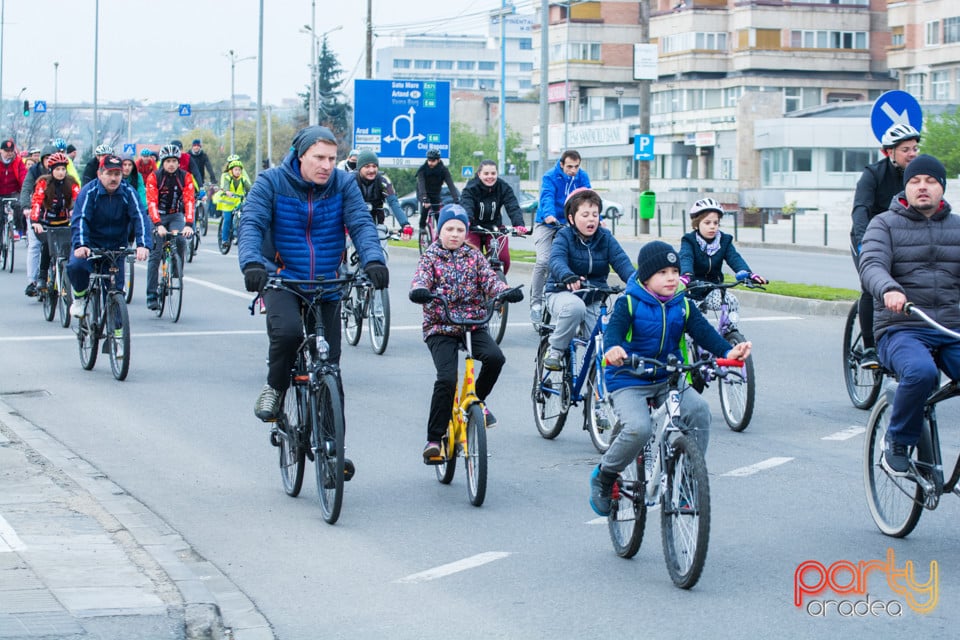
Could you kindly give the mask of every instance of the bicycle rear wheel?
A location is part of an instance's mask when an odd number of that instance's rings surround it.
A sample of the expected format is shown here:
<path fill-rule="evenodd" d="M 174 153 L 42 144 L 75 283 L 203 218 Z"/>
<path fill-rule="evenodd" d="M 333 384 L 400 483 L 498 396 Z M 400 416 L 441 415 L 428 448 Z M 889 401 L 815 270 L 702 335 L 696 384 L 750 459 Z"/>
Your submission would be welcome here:
<path fill-rule="evenodd" d="M 135 256 L 128 256 L 125 272 L 125 285 L 124 289 L 125 295 L 125 301 L 128 305 L 132 301 L 134 288 L 135 276 Z"/>
<path fill-rule="evenodd" d="M 500 302 L 494 307 L 488 323 L 488 331 L 495 340 L 497 344 L 500 344 L 505 334 L 509 308 L 509 303 L 504 300 L 500 300 Z M 502 272 L 497 269 L 496 273 L 499 280 L 506 284 L 506 278 Z"/>
<path fill-rule="evenodd" d="M 533 408 L 536 427 L 543 438 L 548 439 L 555 439 L 562 430 L 566 420 L 569 407 L 569 390 L 565 382 L 565 371 L 549 371 L 543 367 L 543 361 L 546 357 L 549 349 L 549 342 L 544 338 L 539 346 L 535 367 L 535 374 L 532 391 Z"/>
<path fill-rule="evenodd" d="M 468 408 L 467 415 L 467 424 L 466 449 L 464 453 L 464 460 L 467 477 L 467 487 L 469 500 L 473 506 L 480 506 L 484 503 L 487 480 L 487 467 L 488 459 L 487 452 L 486 429 L 484 414 L 480 403 L 475 403 Z"/>
<path fill-rule="evenodd" d="M 96 323 L 99 317 L 99 298 L 101 294 L 98 289 L 92 287 L 88 290 L 83 317 L 78 320 L 78 339 L 79 353 L 81 364 L 85 370 L 92 370 L 96 364 L 99 348 L 99 328 Z"/>
<path fill-rule="evenodd" d="M 58 297 L 56 278 L 48 278 L 46 283 L 46 289 L 41 293 L 42 299 L 42 306 L 43 316 L 46 321 L 52 322 L 57 313 Z M 52 264 L 49 268 L 54 268 Z"/>
<path fill-rule="evenodd" d="M 708 475 L 704 459 L 695 441 L 690 437 L 683 435 L 674 439 L 668 449 L 668 457 L 665 462 L 666 486 L 661 505 L 661 530 L 664 555 L 668 571 L 675 585 L 684 589 L 692 588 L 698 581 L 705 563 L 709 539 L 710 521 L 710 500 Z"/>
<path fill-rule="evenodd" d="M 332 374 L 324 374 L 321 379 L 319 387 L 311 396 L 313 429 L 312 444 L 315 454 L 315 466 L 317 486 L 322 515 L 326 523 L 333 524 L 339 519 L 343 499 L 345 454 L 344 449 L 345 426 L 342 405 L 338 389 L 336 377 Z"/>
<path fill-rule="evenodd" d="M 200 237 L 198 233 L 193 233 L 187 243 L 187 262 L 192 263 L 194 257 L 199 248 Z"/>
<path fill-rule="evenodd" d="M 301 434 L 306 427 L 306 396 L 303 386 L 291 384 L 284 395 L 283 404 L 283 416 L 277 426 L 276 440 L 279 451 L 279 461 L 282 484 L 287 495 L 294 497 L 298 496 L 301 490 L 303 481 L 306 455 L 306 449 L 301 441 Z"/>
<path fill-rule="evenodd" d="M 13 223 L 8 219 L 6 235 L 6 253 L 4 257 L 4 268 L 7 269 L 10 273 L 14 273 L 14 263 L 16 242 L 14 241 L 13 234 Z"/>
<path fill-rule="evenodd" d="M 351 346 L 356 346 L 359 342 L 362 330 L 363 312 L 363 307 L 365 292 L 360 286 L 351 286 L 347 295 L 342 299 L 341 306 L 341 315 L 343 322 L 343 332 L 346 339 Z"/>
<path fill-rule="evenodd" d="M 639 459 L 629 465 L 621 472 L 608 521 L 608 530 L 614 549 L 618 556 L 628 559 L 633 557 L 640 549 L 645 529 L 647 509 L 645 498 L 645 484 L 641 478 L 644 472 L 643 462 Z M 632 494 L 632 499 L 622 492 L 621 488 Z"/>
<path fill-rule="evenodd" d="M 740 432 L 747 428 L 751 419 L 754 408 L 756 383 L 752 356 L 748 356 L 742 367 L 733 369 L 734 374 L 719 378 L 719 389 L 721 409 L 725 420 L 732 431 Z M 732 346 L 745 341 L 744 336 L 738 332 L 731 332 L 726 336 Z"/>
<path fill-rule="evenodd" d="M 208 232 L 209 220 L 205 204 L 201 202 L 197 207 L 197 228 L 202 236 L 206 237 Z"/>
<path fill-rule="evenodd" d="M 130 362 L 131 337 L 127 307 L 122 292 L 111 292 L 107 298 L 106 307 L 106 338 L 111 365 L 111 369 L 115 379 L 122 381 L 126 378 L 129 370 Z"/>
<path fill-rule="evenodd" d="M 450 484 L 454 477 L 457 464 L 457 457 L 459 446 L 455 441 L 451 446 L 450 441 L 453 432 L 449 426 L 441 440 L 440 444 L 441 448 L 441 454 L 444 458 L 442 463 L 435 465 L 435 469 L 438 481 L 444 484 Z"/>
<path fill-rule="evenodd" d="M 868 370 L 860 368 L 860 363 L 864 349 L 858 315 L 858 303 L 854 302 L 846 320 L 843 338 L 843 369 L 845 385 L 852 404 L 859 409 L 869 410 L 876 402 L 882 386 L 883 375 L 881 370 Z"/>
<path fill-rule="evenodd" d="M 7 227 L 10 223 L 3 223 L 3 229 L 1 234 L 0 232 L 0 271 L 5 270 L 7 265 L 9 253 L 10 240 L 7 234 Z M 3 216 L 2 212 L 0 216 Z"/>
<path fill-rule="evenodd" d="M 183 271 L 178 252 L 173 252 L 171 256 L 168 283 L 166 290 L 166 310 L 169 317 L 172 322 L 176 323 L 180 318 L 182 307 L 183 283 Z"/>
<path fill-rule="evenodd" d="M 58 311 L 59 321 L 62 327 L 67 328 L 71 325 L 71 316 L 69 310 L 72 303 L 72 298 L 71 287 L 66 270 L 66 261 L 59 261 L 57 267 L 58 271 L 57 275 L 58 283 Z"/>
<path fill-rule="evenodd" d="M 868 505 L 872 517 L 881 532 L 889 536 L 899 538 L 905 537 L 916 527 L 923 510 L 923 495 L 921 487 L 911 478 L 891 476 L 881 465 L 884 440 L 888 428 L 892 406 L 886 398 L 881 398 L 874 407 L 868 420 L 867 432 L 864 441 L 864 480 Z M 917 459 L 917 449 L 913 448 L 912 457 Z M 925 422 L 924 429 L 928 428 Z"/>
<path fill-rule="evenodd" d="M 375 289 L 370 292 L 369 307 L 369 322 L 368 327 L 372 349 L 376 354 L 381 355 L 385 352 L 390 336 L 390 303 L 388 289 Z"/>
<path fill-rule="evenodd" d="M 233 243 L 234 232 L 233 225 L 233 221 L 237 215 L 235 211 L 231 217 L 231 227 L 228 232 L 227 240 L 225 241 L 223 237 L 223 232 L 222 227 L 218 232 L 218 248 L 221 254 L 226 255 L 228 254 Z M 221 216 L 221 228 L 224 223 L 224 218 Z"/>
<path fill-rule="evenodd" d="M 618 419 L 610 402 L 609 393 L 606 389 L 603 370 L 594 366 L 590 372 L 584 392 L 584 407 L 583 411 L 584 427 L 589 433 L 593 444 L 599 453 L 605 453 L 609 448 L 617 432 Z"/>

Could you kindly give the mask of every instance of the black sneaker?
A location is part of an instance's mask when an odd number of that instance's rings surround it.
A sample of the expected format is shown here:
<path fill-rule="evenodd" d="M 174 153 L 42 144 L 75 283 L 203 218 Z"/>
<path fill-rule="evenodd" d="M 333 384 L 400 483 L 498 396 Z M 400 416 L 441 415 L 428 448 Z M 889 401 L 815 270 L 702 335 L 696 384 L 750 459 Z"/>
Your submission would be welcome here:
<path fill-rule="evenodd" d="M 159 304 L 157 300 L 153 299 L 154 300 L 148 300 L 146 304 L 147 308 L 151 311 L 155 311 L 159 310 Z"/>
<path fill-rule="evenodd" d="M 483 410 L 485 421 L 485 426 L 487 429 L 491 429 L 497 426 L 497 420 L 493 413 L 485 406 Z"/>
<path fill-rule="evenodd" d="M 878 357 L 877 352 L 875 348 L 866 348 L 862 353 L 859 365 L 860 369 L 877 369 L 881 367 Z"/>
<path fill-rule="evenodd" d="M 910 464 L 907 445 L 897 443 L 885 438 L 882 460 L 881 464 L 886 471 L 892 475 L 902 477 L 908 475 L 910 468 Z"/>
<path fill-rule="evenodd" d="M 606 517 L 610 514 L 612 507 L 612 490 L 618 474 L 602 470 L 599 464 L 590 475 L 590 484 L 591 492 L 589 502 L 592 509 L 597 515 Z"/>
<path fill-rule="evenodd" d="M 36 283 L 30 282 L 25 289 L 24 294 L 28 297 L 37 297 L 38 291 Z"/>

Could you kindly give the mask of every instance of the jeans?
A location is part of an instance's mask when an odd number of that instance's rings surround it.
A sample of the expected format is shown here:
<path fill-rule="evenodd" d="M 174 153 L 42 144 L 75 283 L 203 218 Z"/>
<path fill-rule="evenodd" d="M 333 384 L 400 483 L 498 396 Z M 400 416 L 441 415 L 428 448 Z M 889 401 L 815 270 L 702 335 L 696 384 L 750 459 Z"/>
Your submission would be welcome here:
<path fill-rule="evenodd" d="M 150 251 L 147 268 L 147 276 L 146 299 L 148 303 L 156 301 L 159 276 L 159 269 L 163 248 L 164 240 L 155 235 L 153 245 Z M 159 224 L 164 226 L 168 232 L 177 231 L 182 231 L 185 226 L 185 217 L 183 213 L 161 215 Z M 181 270 L 185 261 L 186 240 L 178 235 L 176 241 L 177 253 L 180 259 Z"/>
<path fill-rule="evenodd" d="M 93 260 L 86 258 L 78 258 L 71 254 L 67 267 L 67 272 L 75 297 L 85 295 L 89 287 L 90 275 L 98 264 L 100 269 L 110 262 L 106 259 L 98 260 Z M 122 291 L 125 281 L 125 274 L 126 260 L 117 260 L 118 271 L 115 275 L 114 282 L 116 290 Z"/>

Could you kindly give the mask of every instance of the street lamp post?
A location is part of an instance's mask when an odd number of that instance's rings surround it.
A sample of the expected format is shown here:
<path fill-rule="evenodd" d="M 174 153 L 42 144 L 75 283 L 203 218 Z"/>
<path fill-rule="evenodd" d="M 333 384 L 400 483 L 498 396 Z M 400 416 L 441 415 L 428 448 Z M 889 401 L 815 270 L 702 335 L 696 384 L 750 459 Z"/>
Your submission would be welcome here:
<path fill-rule="evenodd" d="M 54 89 L 53 112 L 50 118 L 50 133 L 52 139 L 57 126 L 55 121 L 58 117 L 58 70 L 59 64 L 58 60 L 53 62 L 54 70 Z"/>
<path fill-rule="evenodd" d="M 618 99 L 618 109 L 619 115 L 618 119 L 621 120 L 623 119 L 623 115 L 622 96 L 625 91 L 624 87 L 618 86 L 613 89 Z"/>
<path fill-rule="evenodd" d="M 231 103 L 230 122 L 231 132 L 230 155 L 235 155 L 235 67 L 238 62 L 255 59 L 256 56 L 239 57 L 237 53 L 232 49 L 225 55 L 230 59 L 231 65 Z"/>
<path fill-rule="evenodd" d="M 308 119 L 309 125 L 313 126 L 318 124 L 319 119 L 318 115 L 319 109 L 319 72 L 318 57 L 323 48 L 321 42 L 329 34 L 342 29 L 342 24 L 320 34 L 316 34 L 315 27 L 315 14 L 313 25 L 305 25 L 298 31 L 312 35 L 311 49 L 310 78 L 309 110 Z"/>

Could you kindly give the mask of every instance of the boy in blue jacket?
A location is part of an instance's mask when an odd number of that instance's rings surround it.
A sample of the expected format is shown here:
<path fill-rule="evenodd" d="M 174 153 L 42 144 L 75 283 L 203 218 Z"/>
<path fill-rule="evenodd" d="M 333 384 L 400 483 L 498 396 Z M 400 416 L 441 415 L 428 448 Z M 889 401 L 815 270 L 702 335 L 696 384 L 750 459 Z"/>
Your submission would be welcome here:
<path fill-rule="evenodd" d="M 683 359 L 684 334 L 689 333 L 695 341 L 716 356 L 744 360 L 750 355 L 751 342 L 743 342 L 731 347 L 703 316 L 695 305 L 688 304 L 683 293 L 676 295 L 680 284 L 679 257 L 669 244 L 656 240 L 643 246 L 638 254 L 638 270 L 629 280 L 625 295 L 616 302 L 604 335 L 605 344 L 611 345 L 604 355 L 608 365 L 604 374 L 612 403 L 622 425 L 621 430 L 591 475 L 590 505 L 598 515 L 607 516 L 611 509 L 611 491 L 618 474 L 636 458 L 653 433 L 647 399 L 653 397 L 659 404 L 664 400 L 668 373 L 660 368 L 647 375 L 616 375 L 633 354 L 664 361 L 670 353 Z M 681 398 L 681 418 L 687 430 L 693 431 L 701 450 L 706 453 L 711 417 L 708 404 L 699 394 L 687 387 Z"/>

